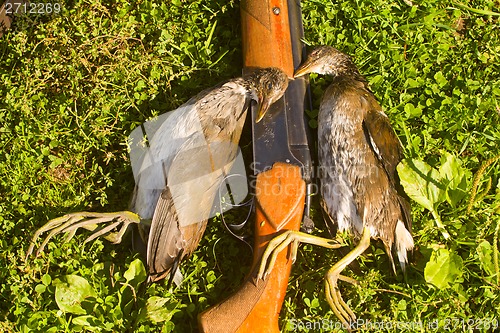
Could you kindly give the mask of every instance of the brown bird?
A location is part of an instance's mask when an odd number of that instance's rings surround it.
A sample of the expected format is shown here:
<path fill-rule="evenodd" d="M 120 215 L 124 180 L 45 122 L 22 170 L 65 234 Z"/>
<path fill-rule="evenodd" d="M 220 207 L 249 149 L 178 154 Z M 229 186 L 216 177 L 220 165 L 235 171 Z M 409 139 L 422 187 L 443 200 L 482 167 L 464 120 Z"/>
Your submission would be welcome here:
<path fill-rule="evenodd" d="M 50 231 L 37 251 L 37 256 L 53 236 L 63 232 L 67 233 L 66 241 L 70 239 L 80 227 L 90 230 L 96 229 L 98 224 L 106 224 L 103 228 L 91 235 L 86 242 L 101 236 L 118 244 L 130 224 L 138 224 L 140 232 L 147 241 L 147 262 L 150 282 L 154 282 L 162 279 L 170 273 L 172 279 L 180 262 L 195 250 L 204 232 L 214 204 L 214 199 L 220 184 L 231 168 L 238 151 L 238 144 L 248 110 L 253 101 L 257 102 L 257 122 L 263 117 L 270 106 L 282 96 L 288 85 L 288 76 L 277 68 L 258 69 L 243 77 L 234 79 L 202 92 L 174 111 L 144 124 L 148 143 L 144 143 L 144 132 L 139 128 L 130 135 L 131 146 L 131 160 L 136 182 L 129 211 L 113 213 L 94 213 L 84 212 L 68 214 L 50 221 L 34 234 L 26 259 L 33 251 L 37 238 L 44 232 Z"/>
<path fill-rule="evenodd" d="M 396 167 L 402 158 L 402 147 L 386 116 L 370 90 L 366 81 L 349 56 L 330 46 L 322 46 L 312 50 L 305 62 L 295 71 L 294 78 L 313 72 L 333 76 L 333 82 L 326 90 L 322 99 L 318 116 L 318 152 L 321 205 L 328 218 L 327 224 L 333 237 L 334 225 L 341 231 L 347 231 L 360 241 L 358 245 L 327 272 L 325 282 L 325 288 L 327 299 L 336 316 L 348 327 L 348 322 L 354 322 L 356 317 L 343 300 L 337 286 L 338 279 L 350 282 L 356 282 L 339 274 L 370 246 L 370 238 L 382 240 L 395 273 L 396 271 L 392 254 L 395 252 L 404 272 L 407 261 L 407 252 L 413 250 L 413 239 L 411 233 L 410 207 L 402 191 L 396 171 Z M 296 232 L 288 232 L 273 240 L 264 254 L 259 274 L 264 277 L 267 258 L 286 244 L 292 243 L 295 248 L 300 241 L 332 248 L 338 247 L 338 243 L 334 241 Z M 294 248 L 292 254 L 297 253 Z"/>

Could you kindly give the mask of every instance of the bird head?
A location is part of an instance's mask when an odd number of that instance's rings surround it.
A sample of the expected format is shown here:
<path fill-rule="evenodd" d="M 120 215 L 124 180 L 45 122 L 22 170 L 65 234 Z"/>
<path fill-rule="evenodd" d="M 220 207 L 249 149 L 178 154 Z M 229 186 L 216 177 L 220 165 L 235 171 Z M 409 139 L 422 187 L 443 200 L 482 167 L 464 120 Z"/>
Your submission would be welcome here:
<path fill-rule="evenodd" d="M 359 74 L 357 69 L 350 56 L 341 52 L 335 48 L 330 46 L 319 46 L 312 50 L 304 62 L 297 69 L 294 74 L 294 78 L 296 78 L 311 73 L 325 74 L 335 76 L 347 74 Z"/>
<path fill-rule="evenodd" d="M 252 72 L 250 79 L 252 83 L 252 98 L 257 101 L 257 115 L 256 122 L 258 122 L 264 117 L 270 106 L 282 97 L 288 86 L 288 77 L 282 70 L 272 67 L 267 68 L 259 68 Z"/>

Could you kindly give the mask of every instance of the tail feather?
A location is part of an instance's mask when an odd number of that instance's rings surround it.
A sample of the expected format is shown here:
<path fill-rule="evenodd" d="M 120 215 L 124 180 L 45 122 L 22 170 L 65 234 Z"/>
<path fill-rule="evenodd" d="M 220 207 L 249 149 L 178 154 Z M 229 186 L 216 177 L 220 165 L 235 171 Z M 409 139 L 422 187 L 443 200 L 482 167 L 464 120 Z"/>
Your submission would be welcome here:
<path fill-rule="evenodd" d="M 180 286 L 181 283 L 183 279 L 182 273 L 180 272 L 179 265 L 183 255 L 184 249 L 181 249 L 176 259 L 175 260 L 170 272 L 170 276 L 167 284 L 167 288 L 171 288 L 170 287 L 173 281 L 174 282 L 176 286 Z"/>
<path fill-rule="evenodd" d="M 404 222 L 398 220 L 396 227 L 395 234 L 395 250 L 398 256 L 399 262 L 404 274 L 405 272 L 405 266 L 408 261 L 407 253 L 413 250 L 414 244 L 413 238 L 409 230 L 405 226 Z"/>

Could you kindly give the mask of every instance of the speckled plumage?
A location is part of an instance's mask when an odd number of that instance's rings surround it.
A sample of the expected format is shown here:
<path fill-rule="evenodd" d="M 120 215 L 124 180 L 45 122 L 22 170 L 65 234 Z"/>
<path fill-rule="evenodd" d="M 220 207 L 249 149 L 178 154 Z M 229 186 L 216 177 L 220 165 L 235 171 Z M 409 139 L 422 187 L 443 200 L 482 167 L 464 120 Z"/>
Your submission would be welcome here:
<path fill-rule="evenodd" d="M 322 99 L 318 116 L 318 159 L 319 157 L 322 206 L 332 221 L 342 231 L 346 230 L 358 237 L 362 234 L 363 227 L 368 227 L 372 238 L 382 240 L 390 257 L 393 268 L 392 251 L 394 244 L 403 270 L 407 260 L 406 252 L 412 249 L 413 243 L 410 232 L 411 228 L 411 220 L 408 203 L 398 191 L 396 167 L 402 157 L 402 149 L 399 141 L 382 109 L 367 86 L 367 82 L 359 73 L 350 57 L 329 46 L 323 46 L 312 51 L 304 67 L 308 67 L 307 72 L 315 72 L 333 76 L 333 81 L 326 90 Z"/>

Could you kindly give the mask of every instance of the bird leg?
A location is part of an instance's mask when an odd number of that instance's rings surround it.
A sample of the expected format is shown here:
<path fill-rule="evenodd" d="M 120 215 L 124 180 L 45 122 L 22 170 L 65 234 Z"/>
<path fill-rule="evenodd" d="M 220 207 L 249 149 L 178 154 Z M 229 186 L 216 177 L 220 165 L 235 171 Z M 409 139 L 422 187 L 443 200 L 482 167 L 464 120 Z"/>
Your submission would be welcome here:
<path fill-rule="evenodd" d="M 300 242 L 311 244 L 333 249 L 344 246 L 345 245 L 335 240 L 320 237 L 297 231 L 288 230 L 275 237 L 269 242 L 265 251 L 262 256 L 259 271 L 257 278 L 260 279 L 265 279 L 271 272 L 275 264 L 278 254 L 288 246 L 291 245 L 291 253 L 290 257 L 293 263 L 295 262 L 297 253 L 298 246 Z M 269 256 L 271 257 L 267 264 Z"/>
<path fill-rule="evenodd" d="M 360 241 L 357 246 L 344 257 L 328 270 L 325 279 L 325 290 L 327 301 L 335 314 L 346 328 L 351 332 L 349 322 L 354 322 L 356 318 L 355 314 L 350 309 L 348 305 L 343 300 L 341 294 L 337 285 L 337 281 L 340 280 L 346 281 L 345 277 L 340 274 L 344 269 L 369 247 L 371 235 L 369 229 L 365 227 Z M 347 282 L 353 283 L 351 281 L 347 281 Z"/>
<path fill-rule="evenodd" d="M 369 247 L 371 235 L 369 228 L 364 228 L 361 239 L 357 246 L 331 268 L 328 271 L 325 278 L 325 290 L 327 300 L 332 310 L 346 328 L 351 331 L 349 323 L 356 321 L 356 316 L 349 307 L 343 300 L 337 285 L 337 281 L 339 280 L 353 284 L 359 284 L 356 280 L 340 274 L 344 269 Z M 265 279 L 270 273 L 277 259 L 277 255 L 288 246 L 291 245 L 291 253 L 290 258 L 295 261 L 299 242 L 322 246 L 326 248 L 338 248 L 345 245 L 335 240 L 315 236 L 301 232 L 289 230 L 277 236 L 270 241 L 262 257 L 258 275 L 258 279 Z"/>
<path fill-rule="evenodd" d="M 53 236 L 60 233 L 67 233 L 64 242 L 68 242 L 75 234 L 78 228 L 83 228 L 92 231 L 97 229 L 99 224 L 106 223 L 110 224 L 101 228 L 86 239 L 85 243 L 95 239 L 96 238 L 105 235 L 104 238 L 115 244 L 120 243 L 128 227 L 132 223 L 141 223 L 140 217 L 135 213 L 128 211 L 120 211 L 122 212 L 104 213 L 80 212 L 67 214 L 61 217 L 56 218 L 49 221 L 43 226 L 37 230 L 32 238 L 31 243 L 26 255 L 26 260 L 32 253 L 36 244 L 36 241 L 42 233 L 49 232 L 36 252 L 36 257 L 40 254 Z M 121 226 L 117 232 L 110 232 L 115 228 Z"/>

